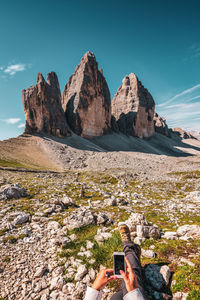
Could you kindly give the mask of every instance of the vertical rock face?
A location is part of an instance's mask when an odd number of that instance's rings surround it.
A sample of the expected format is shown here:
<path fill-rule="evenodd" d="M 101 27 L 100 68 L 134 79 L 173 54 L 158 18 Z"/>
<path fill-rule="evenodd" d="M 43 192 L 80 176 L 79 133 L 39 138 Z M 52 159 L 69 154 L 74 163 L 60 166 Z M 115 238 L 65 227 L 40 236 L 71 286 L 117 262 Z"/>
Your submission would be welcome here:
<path fill-rule="evenodd" d="M 166 123 L 166 119 L 162 117 L 156 113 L 154 115 L 154 119 L 155 131 L 168 137 L 171 137 L 170 132 Z"/>
<path fill-rule="evenodd" d="M 62 106 L 66 116 L 67 121 L 73 131 L 77 134 L 88 138 L 102 135 L 107 132 L 110 127 L 111 121 L 111 108 L 110 93 L 105 79 L 102 73 L 102 70 L 98 71 L 98 66 L 94 54 L 88 52 L 82 57 L 80 64 L 76 68 L 74 74 L 70 78 L 64 89 L 62 97 Z"/>
<path fill-rule="evenodd" d="M 125 76 L 120 87 L 114 97 L 111 103 L 112 110 L 112 114 L 115 118 L 118 125 L 119 130 L 125 134 L 130 135 L 137 136 L 141 138 L 146 137 L 150 137 L 155 133 L 153 117 L 154 117 L 155 103 L 150 93 L 143 86 L 134 73 L 130 73 L 132 74 Z"/>
<path fill-rule="evenodd" d="M 68 136 L 70 134 L 67 128 L 67 125 L 64 113 L 61 104 L 61 96 L 59 84 L 57 76 L 53 71 L 47 75 L 47 83 L 44 79 L 41 73 L 38 73 L 37 78 L 37 83 L 36 85 L 22 91 L 22 100 L 24 108 L 26 123 L 25 129 L 25 133 L 33 134 L 34 133 L 45 133 L 60 137 Z"/>

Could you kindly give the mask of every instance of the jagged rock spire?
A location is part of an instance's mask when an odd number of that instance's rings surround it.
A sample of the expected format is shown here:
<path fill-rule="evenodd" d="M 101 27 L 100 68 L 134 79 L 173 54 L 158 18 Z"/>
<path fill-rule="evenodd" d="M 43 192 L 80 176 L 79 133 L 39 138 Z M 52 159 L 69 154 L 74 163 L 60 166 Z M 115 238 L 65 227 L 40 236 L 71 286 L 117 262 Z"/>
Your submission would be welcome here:
<path fill-rule="evenodd" d="M 84 137 L 93 137 L 102 135 L 109 130 L 111 119 L 111 106 L 109 89 L 103 74 L 98 70 L 98 66 L 94 53 L 88 52 L 82 57 L 80 64 L 76 68 L 74 74 L 70 78 L 64 89 L 62 96 L 62 107 L 65 112 L 68 124 L 75 133 Z"/>
<path fill-rule="evenodd" d="M 52 72 L 47 75 L 47 83 L 41 73 L 38 73 L 37 78 L 37 83 L 36 85 L 22 91 L 22 99 L 24 108 L 26 123 L 25 129 L 25 133 L 33 134 L 34 133 L 41 133 L 50 134 L 56 136 L 62 137 L 70 135 L 67 125 L 65 117 L 61 104 L 61 95 L 58 80 L 56 73 Z"/>
<path fill-rule="evenodd" d="M 111 104 L 112 110 L 112 115 L 115 117 L 119 130 L 120 131 L 128 135 L 138 136 L 142 138 L 152 136 L 155 132 L 153 119 L 154 115 L 155 103 L 151 95 L 146 88 L 144 88 L 142 84 L 134 73 L 125 76 L 120 87 L 114 97 Z"/>

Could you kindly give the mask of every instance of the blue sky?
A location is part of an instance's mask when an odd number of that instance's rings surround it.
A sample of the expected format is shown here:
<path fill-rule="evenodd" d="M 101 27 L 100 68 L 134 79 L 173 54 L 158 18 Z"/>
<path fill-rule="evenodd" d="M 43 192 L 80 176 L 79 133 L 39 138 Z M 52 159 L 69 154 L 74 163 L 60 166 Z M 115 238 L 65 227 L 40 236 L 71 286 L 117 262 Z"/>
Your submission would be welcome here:
<path fill-rule="evenodd" d="M 62 91 L 66 83 L 85 52 L 89 50 L 94 52 L 107 80 L 112 97 L 119 87 L 124 76 L 132 72 L 136 73 L 143 84 L 152 94 L 156 103 L 156 111 L 166 118 L 169 126 L 200 130 L 200 20 L 199 16 L 200 6 L 200 0 L 174 0 L 162 1 L 154 0 L 100 1 L 82 0 L 73 1 L 63 0 L 5 1 L 1 0 L 0 5 L 0 36 L 1 40 L 0 59 L 0 140 L 18 135 L 23 133 L 24 115 L 21 97 L 21 90 L 35 84 L 37 72 L 42 72 L 45 77 L 48 72 L 53 71 L 57 73 Z"/>

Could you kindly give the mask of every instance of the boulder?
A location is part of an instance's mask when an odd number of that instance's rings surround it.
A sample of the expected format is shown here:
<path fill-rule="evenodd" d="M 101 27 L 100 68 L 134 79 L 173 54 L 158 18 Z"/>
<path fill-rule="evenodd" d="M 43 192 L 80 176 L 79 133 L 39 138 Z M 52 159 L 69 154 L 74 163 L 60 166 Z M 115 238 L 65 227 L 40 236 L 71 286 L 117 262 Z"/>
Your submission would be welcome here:
<path fill-rule="evenodd" d="M 96 215 L 94 215 L 95 220 L 98 225 L 103 224 L 111 224 L 112 222 L 112 221 L 105 213 L 101 212 L 100 212 Z"/>
<path fill-rule="evenodd" d="M 142 84 L 134 73 L 130 73 L 132 74 L 126 75 L 122 82 L 122 85 L 120 86 L 111 103 L 111 107 L 112 115 L 116 118 L 112 120 L 112 124 L 121 132 L 127 135 L 137 136 L 141 138 L 148 137 L 152 136 L 155 132 L 154 125 L 154 117 L 155 103 L 152 96 L 148 91 Z"/>
<path fill-rule="evenodd" d="M 50 283 L 50 290 L 56 290 L 54 289 L 58 290 L 62 290 L 62 289 L 65 284 L 65 280 L 60 276 L 59 276 L 52 278 L 52 279 Z"/>
<path fill-rule="evenodd" d="M 30 217 L 30 215 L 28 214 L 23 213 L 21 214 L 20 214 L 14 219 L 13 224 L 16 225 L 21 225 L 29 221 Z"/>
<path fill-rule="evenodd" d="M 180 226 L 177 231 L 177 235 L 180 239 L 182 237 L 196 239 L 200 239 L 200 225 L 182 225 L 184 226 Z"/>
<path fill-rule="evenodd" d="M 94 53 L 88 52 L 82 57 L 80 64 L 76 68 L 74 74 L 70 78 L 64 89 L 62 96 L 62 106 L 66 116 L 67 121 L 73 131 L 77 134 L 83 137 L 89 138 L 102 135 L 108 131 L 111 125 L 111 105 L 109 88 L 103 75 L 102 71 L 98 70 L 98 66 Z"/>
<path fill-rule="evenodd" d="M 107 206 L 117 206 L 117 203 L 116 198 L 108 198 L 104 200 L 104 204 Z"/>
<path fill-rule="evenodd" d="M 86 246 L 87 250 L 93 249 L 94 245 L 95 244 L 90 241 L 88 239 L 86 242 Z"/>
<path fill-rule="evenodd" d="M 174 240 L 178 239 L 177 234 L 176 232 L 172 232 L 168 231 L 170 232 L 165 232 L 163 236 L 162 234 L 162 238 L 164 238 L 170 240 Z"/>
<path fill-rule="evenodd" d="M 171 275 L 171 273 L 168 266 L 167 265 L 161 266 L 153 264 L 150 264 L 145 267 L 145 277 L 152 287 L 159 291 L 163 289 L 165 286 L 169 284 L 169 279 Z"/>
<path fill-rule="evenodd" d="M 85 251 L 84 249 L 84 251 L 80 251 L 77 255 L 82 257 L 85 256 L 88 258 L 89 258 L 93 255 L 92 254 L 90 250 Z"/>
<path fill-rule="evenodd" d="M 143 241 L 144 243 L 145 239 L 146 238 L 135 237 L 134 239 L 134 243 L 140 245 L 142 244 Z"/>
<path fill-rule="evenodd" d="M 149 250 L 141 249 L 141 254 L 143 257 L 150 258 L 155 258 L 156 257 L 156 253 L 152 250 Z"/>
<path fill-rule="evenodd" d="M 69 228 L 69 230 L 77 228 L 88 225 L 96 223 L 95 222 L 94 215 L 92 211 L 84 208 L 78 210 L 73 214 L 69 215 L 68 217 L 63 220 L 64 226 L 65 224 L 68 230 Z"/>
<path fill-rule="evenodd" d="M 113 222 L 112 221 L 105 213 L 101 212 L 100 212 L 96 214 L 93 210 L 82 207 L 74 212 L 74 213 L 70 215 L 66 218 L 63 221 L 64 225 L 66 225 L 66 228 L 70 230 L 73 229 L 93 224 L 99 224 L 97 225 L 104 224 L 110 224 Z"/>
<path fill-rule="evenodd" d="M 106 240 L 107 240 L 112 237 L 112 234 L 109 232 L 107 232 L 107 228 L 106 229 L 105 227 L 101 229 L 100 227 L 97 231 L 97 233 L 94 238 L 99 244 L 100 244 Z"/>
<path fill-rule="evenodd" d="M 150 238 L 159 239 L 161 237 L 161 233 L 158 227 L 149 225 L 147 226 L 141 225 L 137 225 L 136 229 L 137 235 L 138 237 L 143 238 Z"/>
<path fill-rule="evenodd" d="M 160 274 L 162 275 L 165 281 L 165 284 L 168 285 L 169 283 L 170 278 L 171 274 L 169 267 L 166 265 L 162 265 L 164 266 L 161 266 L 160 270 Z"/>
<path fill-rule="evenodd" d="M 92 268 L 90 269 L 88 275 L 89 273 L 90 280 L 94 281 L 96 277 L 96 273 L 94 269 Z"/>
<path fill-rule="evenodd" d="M 183 264 L 187 264 L 191 266 L 191 267 L 195 267 L 195 263 L 191 262 L 190 260 L 183 257 L 180 258 L 180 263 Z"/>
<path fill-rule="evenodd" d="M 58 79 L 56 73 L 52 72 L 47 75 L 47 83 L 41 73 L 38 73 L 37 78 L 37 83 L 36 85 L 22 91 L 22 100 L 24 108 L 26 122 L 25 129 L 25 133 L 30 134 L 40 133 L 45 134 L 49 134 L 55 136 L 62 137 L 70 135 L 61 103 L 61 94 Z"/>
<path fill-rule="evenodd" d="M 19 184 L 8 184 L 1 187 L 0 188 L 0 200 L 14 199 L 12 198 L 18 199 L 22 197 L 26 197 L 30 195 L 29 194 L 26 190 L 27 189 L 22 188 Z"/>
<path fill-rule="evenodd" d="M 123 206 L 128 204 L 128 201 L 124 200 L 126 199 L 120 198 L 108 198 L 104 200 L 105 205 L 110 206 Z"/>
<path fill-rule="evenodd" d="M 148 223 L 144 215 L 137 213 L 132 213 L 126 222 L 125 222 L 129 228 L 131 232 L 136 232 L 136 226 L 139 225 L 148 225 Z"/>
<path fill-rule="evenodd" d="M 80 265 L 78 268 L 77 272 L 75 276 L 75 281 L 80 281 L 84 276 L 87 272 L 87 269 L 86 265 Z"/>
<path fill-rule="evenodd" d="M 64 196 L 60 201 L 60 203 L 61 207 L 66 208 L 70 207 L 74 207 L 76 206 L 75 201 L 71 198 L 67 196 Z"/>
<path fill-rule="evenodd" d="M 56 221 L 49 221 L 47 226 L 47 230 L 51 231 L 55 231 L 56 232 L 61 229 L 61 225 Z"/>
<path fill-rule="evenodd" d="M 34 278 L 39 278 L 43 276 L 46 271 L 48 271 L 48 265 L 43 265 L 38 268 L 37 269 L 34 275 Z"/>

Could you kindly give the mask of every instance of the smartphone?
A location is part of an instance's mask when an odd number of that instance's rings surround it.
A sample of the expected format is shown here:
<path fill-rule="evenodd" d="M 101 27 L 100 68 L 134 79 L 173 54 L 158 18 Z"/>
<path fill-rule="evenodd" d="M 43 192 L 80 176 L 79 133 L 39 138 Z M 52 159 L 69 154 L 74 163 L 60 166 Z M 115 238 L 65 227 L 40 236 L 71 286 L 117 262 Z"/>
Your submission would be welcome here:
<path fill-rule="evenodd" d="M 126 272 L 125 263 L 125 253 L 123 252 L 114 252 L 113 255 L 113 259 L 114 271 L 114 275 L 118 278 L 122 278 L 122 275 L 120 274 L 120 270 L 124 270 L 122 271 Z"/>

